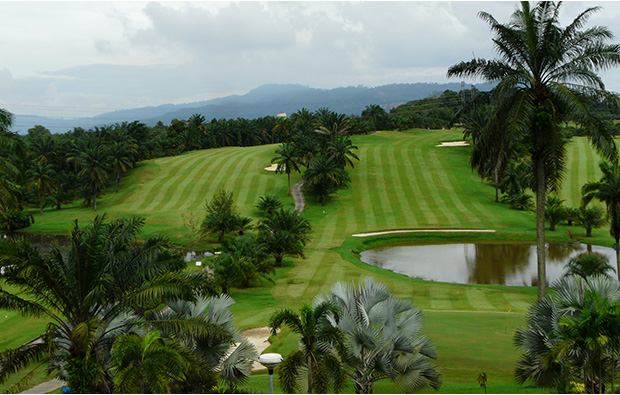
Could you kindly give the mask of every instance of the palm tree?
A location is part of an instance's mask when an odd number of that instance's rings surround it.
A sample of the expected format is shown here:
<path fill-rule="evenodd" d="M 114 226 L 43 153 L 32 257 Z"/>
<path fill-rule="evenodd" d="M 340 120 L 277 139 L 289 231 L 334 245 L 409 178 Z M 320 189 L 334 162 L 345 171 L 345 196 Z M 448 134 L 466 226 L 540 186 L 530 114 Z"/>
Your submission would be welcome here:
<path fill-rule="evenodd" d="M 92 145 L 85 147 L 83 151 L 78 154 L 75 159 L 78 165 L 81 169 L 78 175 L 88 190 L 93 200 L 93 209 L 97 212 L 97 194 L 107 186 L 108 180 L 108 172 L 110 169 L 110 157 L 106 149 L 102 146 L 98 144 Z"/>
<path fill-rule="evenodd" d="M 545 218 L 549 223 L 549 231 L 555 231 L 557 224 L 565 219 L 567 215 L 566 210 L 563 204 L 563 200 L 556 196 L 549 196 L 546 202 L 545 213 Z"/>
<path fill-rule="evenodd" d="M 570 259 L 566 266 L 568 268 L 563 276 L 568 276 L 577 275 L 586 278 L 590 276 L 599 275 L 607 276 L 609 271 L 615 272 L 612 266 L 609 265 L 607 256 L 596 253 L 583 253 Z"/>
<path fill-rule="evenodd" d="M 358 149 L 353 144 L 351 140 L 348 136 L 338 135 L 330 142 L 329 142 L 327 147 L 329 152 L 330 157 L 333 159 L 335 164 L 343 168 L 347 166 L 354 168 L 353 159 L 359 160 L 359 157 L 351 150 Z"/>
<path fill-rule="evenodd" d="M 219 295 L 206 298 L 202 297 L 194 302 L 183 301 L 167 302 L 168 308 L 157 313 L 156 319 L 166 321 L 175 319 L 190 320 L 201 320 L 206 324 L 211 326 L 211 330 L 207 335 L 193 336 L 184 335 L 179 337 L 177 333 L 168 333 L 169 336 L 181 341 L 184 345 L 201 359 L 201 369 L 197 372 L 185 372 L 185 377 L 179 385 L 184 389 L 183 393 L 200 393 L 213 390 L 213 384 L 217 382 L 218 376 L 232 387 L 246 382 L 251 374 L 253 363 L 257 356 L 256 348 L 243 335 L 236 327 L 233 322 L 233 315 L 229 308 L 236 303 L 227 295 Z"/>
<path fill-rule="evenodd" d="M 432 362 L 437 356 L 431 343 L 421 332 L 423 321 L 422 312 L 408 301 L 393 296 L 385 286 L 371 278 L 367 278 L 363 283 L 356 285 L 344 282 L 336 283 L 329 293 L 318 295 L 313 302 L 316 307 L 328 302 L 334 303 L 340 310 L 340 316 L 330 315 L 329 320 L 331 325 L 340 329 L 344 336 L 343 359 L 348 364 L 347 375 L 354 381 L 356 393 L 372 394 L 374 382 L 386 378 L 398 384 L 405 393 L 413 392 L 429 386 L 436 390 L 441 386 L 440 373 Z"/>
<path fill-rule="evenodd" d="M 347 171 L 337 165 L 332 157 L 329 157 L 325 154 L 320 154 L 316 159 L 312 161 L 310 166 L 304 173 L 303 178 L 305 182 L 305 186 L 310 188 L 318 195 L 320 203 L 324 206 L 328 196 L 342 186 L 346 186 L 350 179 Z"/>
<path fill-rule="evenodd" d="M 536 302 L 530 307 L 524 327 L 518 329 L 514 338 L 515 345 L 521 349 L 522 355 L 517 365 L 516 376 L 518 382 L 523 383 L 529 380 L 542 387 L 552 388 L 561 393 L 568 393 L 570 382 L 576 380 L 583 382 L 587 393 L 604 393 L 605 383 L 611 382 L 613 393 L 620 334 L 620 287 L 618 282 L 606 276 L 595 275 L 590 277 L 573 276 L 562 278 L 552 285 L 555 290 L 554 294 Z"/>
<path fill-rule="evenodd" d="M 375 132 L 379 128 L 384 128 L 389 115 L 387 113 L 381 106 L 374 104 L 370 104 L 372 105 L 367 105 L 361 114 L 362 118 L 366 120 L 372 124 Z"/>
<path fill-rule="evenodd" d="M 340 392 L 344 385 L 344 374 L 342 361 L 334 350 L 339 349 L 343 339 L 338 328 L 329 324 L 328 319 L 330 315 L 337 321 L 338 317 L 338 307 L 330 302 L 323 302 L 314 306 L 302 305 L 299 314 L 289 309 L 280 309 L 272 315 L 269 324 L 272 330 L 272 335 L 276 335 L 279 328 L 285 324 L 295 333 L 300 335 L 299 344 L 299 349 L 288 355 L 280 366 L 280 382 L 284 393 L 294 393 L 296 385 L 296 379 L 300 374 L 300 368 L 305 367 L 307 378 L 307 393 L 327 393 L 331 381 L 335 393 Z"/>
<path fill-rule="evenodd" d="M 149 331 L 143 338 L 133 333 L 122 335 L 116 339 L 112 347 L 111 352 L 114 365 L 113 369 L 115 377 L 114 382 L 114 393 L 170 393 L 170 382 L 174 380 L 180 380 L 183 376 L 184 363 L 182 354 L 174 343 L 161 337 L 159 331 Z"/>
<path fill-rule="evenodd" d="M 272 214 L 283 205 L 280 199 L 275 195 L 267 195 L 259 197 L 259 201 L 256 205 L 257 209 L 264 212 L 268 215 Z"/>
<path fill-rule="evenodd" d="M 592 237 L 592 229 L 600 227 L 606 223 L 606 220 L 604 216 L 604 211 L 598 207 L 590 207 L 590 208 L 582 206 L 577 211 L 575 220 L 578 225 L 584 227 L 586 231 L 586 237 Z"/>
<path fill-rule="evenodd" d="M 567 27 L 559 27 L 559 12 L 561 3 L 539 2 L 531 9 L 529 2 L 521 2 L 521 8 L 514 12 L 509 23 L 501 24 L 488 13 L 480 12 L 478 16 L 488 23 L 495 36 L 493 40 L 500 57 L 494 60 L 476 59 L 450 66 L 447 76 L 470 77 L 480 77 L 488 81 L 499 81 L 498 89 L 509 103 L 510 112 L 506 115 L 516 136 L 521 136 L 527 144 L 534 174 L 533 186 L 536 193 L 537 250 L 538 272 L 538 298 L 543 299 L 546 294 L 545 240 L 544 213 L 547 189 L 558 190 L 564 172 L 566 149 L 558 126 L 563 114 L 570 113 L 572 119 L 587 127 L 593 146 L 608 158 L 617 156 L 611 132 L 602 123 L 588 98 L 608 96 L 601 78 L 595 72 L 620 64 L 620 45 L 607 45 L 605 41 L 614 36 L 605 26 L 581 30 L 587 20 L 599 7 L 589 8 L 576 17 Z"/>
<path fill-rule="evenodd" d="M 595 198 L 606 204 L 608 217 L 610 221 L 610 234 L 615 240 L 615 245 L 617 268 L 617 272 L 620 280 L 620 167 L 617 161 L 612 164 L 603 161 L 599 166 L 603 174 L 601 180 L 594 182 L 589 182 L 583 185 L 582 190 L 582 206 L 587 205 L 591 200 Z"/>
<path fill-rule="evenodd" d="M 21 175 L 20 169 L 9 159 L 0 155 L 0 216 L 2 216 L 2 222 L 6 222 L 8 216 L 21 206 L 19 199 L 19 186 L 17 182 Z M 13 115 L 4 109 L 0 108 L 0 150 L 9 153 L 25 153 L 25 147 L 22 140 L 17 134 L 10 131 L 13 121 Z"/>
<path fill-rule="evenodd" d="M 327 111 L 318 116 L 318 123 L 319 127 L 314 132 L 324 135 L 329 136 L 332 142 L 337 135 L 348 135 L 350 126 L 350 119 L 344 114 L 339 114 L 329 111 Z"/>
<path fill-rule="evenodd" d="M 259 231 L 257 238 L 259 243 L 265 247 L 265 251 L 270 255 L 274 257 L 276 266 L 281 266 L 284 256 L 304 256 L 304 249 L 306 244 L 310 239 L 309 235 L 312 229 L 309 221 L 305 218 L 301 216 L 292 208 L 290 209 L 280 209 L 265 218 L 260 222 L 258 227 Z"/>
<path fill-rule="evenodd" d="M 39 200 L 40 210 L 41 216 L 46 203 L 46 200 L 58 187 L 55 180 L 56 176 L 56 171 L 52 165 L 48 163 L 38 162 L 34 162 L 33 167 L 26 172 L 29 179 L 29 187 L 35 191 Z"/>
<path fill-rule="evenodd" d="M 296 148 L 293 144 L 284 143 L 279 146 L 275 153 L 279 156 L 274 157 L 271 161 L 277 164 L 276 172 L 286 172 L 288 179 L 288 195 L 291 196 L 291 186 L 290 175 L 292 171 L 300 172 L 298 164 L 299 160 L 299 156 Z"/>
<path fill-rule="evenodd" d="M 0 353 L 0 384 L 10 375 L 28 366 L 35 361 L 52 361 L 76 392 L 95 392 L 98 385 L 109 392 L 110 383 L 103 368 L 105 357 L 109 352 L 112 340 L 126 329 L 156 325 L 148 317 L 149 311 L 159 309 L 162 303 L 173 300 L 195 300 L 198 295 L 212 292 L 210 276 L 202 271 L 189 273 L 185 271 L 186 265 L 179 253 L 172 251 L 167 240 L 159 236 L 148 238 L 138 245 L 137 238 L 145 222 L 142 218 L 116 219 L 106 223 L 105 217 L 97 216 L 89 226 L 81 227 L 76 223 L 70 232 L 70 246 L 66 252 L 55 246 L 49 255 L 43 255 L 26 240 L 18 239 L 5 244 L 0 254 L 0 265 L 4 273 L 2 277 L 7 287 L 0 288 L 0 308 L 19 312 L 24 315 L 49 318 L 49 323 L 45 333 L 24 345 Z M 202 333 L 211 328 L 200 321 L 158 320 L 156 328 L 163 331 Z"/>

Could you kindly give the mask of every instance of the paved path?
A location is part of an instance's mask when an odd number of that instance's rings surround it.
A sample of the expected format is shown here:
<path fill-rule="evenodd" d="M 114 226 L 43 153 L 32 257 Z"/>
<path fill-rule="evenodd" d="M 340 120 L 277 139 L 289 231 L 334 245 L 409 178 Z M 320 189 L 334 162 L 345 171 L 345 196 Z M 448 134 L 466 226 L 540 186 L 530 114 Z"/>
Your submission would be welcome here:
<path fill-rule="evenodd" d="M 42 383 L 32 388 L 21 393 L 23 394 L 44 394 L 53 391 L 66 385 L 66 382 L 54 379 L 49 381 Z"/>
<path fill-rule="evenodd" d="M 305 207 L 305 198 L 303 194 L 302 189 L 304 182 L 303 180 L 293 185 L 291 189 L 291 193 L 294 199 L 295 205 L 295 210 L 300 214 L 303 210 Z"/>

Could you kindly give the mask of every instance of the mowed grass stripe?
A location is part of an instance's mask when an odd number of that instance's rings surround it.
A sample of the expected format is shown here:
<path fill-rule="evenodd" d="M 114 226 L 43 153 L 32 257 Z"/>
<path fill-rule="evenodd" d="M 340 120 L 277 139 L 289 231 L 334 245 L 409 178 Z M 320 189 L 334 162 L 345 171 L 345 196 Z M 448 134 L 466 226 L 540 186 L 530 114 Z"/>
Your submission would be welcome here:
<path fill-rule="evenodd" d="M 143 196 L 143 199 L 136 198 L 134 204 L 128 209 L 131 211 L 149 211 L 145 209 L 150 206 L 154 201 L 157 202 L 156 198 L 161 197 L 161 189 L 167 182 L 171 174 L 174 174 L 184 167 L 186 162 L 192 160 L 192 158 L 189 154 L 187 157 L 176 158 L 177 160 L 172 162 L 169 160 L 156 160 L 156 166 L 160 172 L 157 179 L 154 183 L 141 185 L 132 195 Z"/>
<path fill-rule="evenodd" d="M 407 220 L 414 217 L 414 211 L 409 203 L 411 199 L 407 199 L 407 195 L 405 191 L 405 185 L 403 182 L 401 171 L 394 171 L 387 173 L 390 175 L 388 181 L 391 187 L 390 192 L 390 198 L 391 202 L 396 202 L 395 207 L 395 215 L 399 222 L 396 226 L 400 227 L 406 227 L 408 222 Z M 391 168 L 398 168 L 400 165 L 396 157 L 396 151 L 401 151 L 402 147 L 398 144 L 390 144 L 387 148 L 385 155 Z"/>
<path fill-rule="evenodd" d="M 443 195 L 446 205 L 443 210 L 452 214 L 452 219 L 454 226 L 465 227 L 470 227 L 471 225 L 470 221 L 474 216 L 480 223 L 480 219 L 467 209 L 460 198 L 459 184 L 452 182 L 448 175 L 443 164 L 445 158 L 442 158 L 438 155 L 436 150 L 441 148 L 435 148 L 429 152 L 429 157 L 433 162 L 436 169 L 436 180 L 438 180 L 439 189 Z M 442 148 L 445 149 L 452 149 L 450 148 Z"/>
<path fill-rule="evenodd" d="M 193 166 L 193 162 L 187 165 L 191 170 L 185 173 L 184 177 L 176 186 L 176 188 L 179 193 L 175 193 L 173 197 L 162 207 L 157 210 L 160 211 L 165 211 L 181 207 L 185 202 L 190 201 L 193 197 L 193 192 L 200 184 L 206 171 L 212 166 L 212 162 L 207 155 L 201 155 L 199 159 L 201 164 L 197 166 Z"/>
<path fill-rule="evenodd" d="M 403 144 L 399 145 L 398 150 L 394 150 L 394 155 L 393 159 L 398 165 L 401 170 L 396 173 L 402 190 L 402 197 L 405 201 L 406 211 L 408 214 L 405 219 L 405 227 L 419 227 L 422 222 L 426 224 L 429 222 L 426 214 L 420 204 L 420 200 L 416 195 L 411 182 L 411 178 L 414 174 L 410 159 L 408 154 L 410 149 L 410 141 L 409 144 Z M 407 169 L 406 171 L 402 171 L 403 168 Z"/>
<path fill-rule="evenodd" d="M 478 289 L 473 287 L 468 287 L 470 288 L 466 288 L 465 294 L 468 302 L 473 310 L 496 310 L 495 306 L 492 305 L 486 297 L 484 292 Z"/>
<path fill-rule="evenodd" d="M 570 146 L 571 155 L 569 155 L 570 167 L 567 164 L 567 172 L 569 173 L 565 180 L 573 185 L 580 185 L 581 178 L 580 175 L 580 165 L 585 159 L 585 154 L 583 153 L 582 144 L 575 143 Z M 560 196 L 565 200 L 565 204 L 570 207 L 576 207 L 576 202 L 580 202 L 581 196 L 579 188 L 563 188 L 563 194 Z"/>
<path fill-rule="evenodd" d="M 198 192 L 198 196 L 201 196 L 203 200 L 210 200 L 214 194 L 223 183 L 223 181 L 218 182 L 218 180 L 227 179 L 228 175 L 228 169 L 235 163 L 239 153 L 239 148 L 224 148 L 221 150 L 225 150 L 227 155 L 217 159 L 217 163 L 213 163 L 212 170 L 207 173 Z"/>
<path fill-rule="evenodd" d="M 422 171 L 416 158 L 415 147 L 412 140 L 408 140 L 408 144 L 404 145 L 401 152 L 402 158 L 402 163 L 404 166 L 404 174 L 407 178 L 410 192 L 407 199 L 413 200 L 419 209 L 415 214 L 416 218 L 414 220 L 415 226 L 422 227 L 435 226 L 439 221 L 437 216 L 431 209 L 422 191 L 426 189 L 420 186 L 424 183 L 422 176 Z"/>
<path fill-rule="evenodd" d="M 376 170 L 373 174 L 373 178 L 369 180 L 369 186 L 368 191 L 372 205 L 370 209 L 374 211 L 377 218 L 377 226 L 382 229 L 392 227 L 395 222 L 395 217 L 387 190 L 387 186 L 385 182 L 384 175 L 386 171 L 382 153 L 384 146 L 382 145 L 378 145 L 373 147 L 371 152 L 372 160 L 375 165 Z"/>
<path fill-rule="evenodd" d="M 416 146 L 413 151 L 413 157 L 416 164 L 416 168 L 420 169 L 417 174 L 420 177 L 416 177 L 416 184 L 418 184 L 419 198 L 424 200 L 430 212 L 434 214 L 436 218 L 436 223 L 429 224 L 432 226 L 449 226 L 450 223 L 442 208 L 445 204 L 436 185 L 431 175 L 432 164 L 427 162 L 425 159 L 424 150 L 420 146 Z"/>
<path fill-rule="evenodd" d="M 367 146 L 360 149 L 360 157 L 363 162 L 359 167 L 358 173 L 359 175 L 359 181 L 355 184 L 351 185 L 354 189 L 356 184 L 360 191 L 357 196 L 361 197 L 361 204 L 355 204 L 359 206 L 366 218 L 367 227 L 363 230 L 373 230 L 377 229 L 377 221 L 370 197 L 368 192 L 372 184 L 371 179 L 371 171 L 376 171 L 376 167 L 370 162 L 369 148 Z"/>

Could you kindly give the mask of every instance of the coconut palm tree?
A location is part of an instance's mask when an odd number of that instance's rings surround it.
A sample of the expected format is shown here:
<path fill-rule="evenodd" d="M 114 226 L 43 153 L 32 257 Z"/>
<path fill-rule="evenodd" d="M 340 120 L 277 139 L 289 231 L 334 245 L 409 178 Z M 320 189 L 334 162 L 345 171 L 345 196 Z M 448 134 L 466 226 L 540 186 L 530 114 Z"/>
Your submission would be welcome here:
<path fill-rule="evenodd" d="M 291 186 L 290 175 L 292 171 L 300 172 L 298 164 L 299 162 L 299 156 L 296 147 L 292 144 L 286 143 L 282 143 L 275 152 L 277 156 L 271 159 L 272 162 L 277 164 L 276 173 L 286 172 L 288 179 L 288 195 L 291 196 Z"/>
<path fill-rule="evenodd" d="M 372 124 L 374 131 L 377 131 L 378 128 L 385 128 L 388 119 L 388 115 L 386 111 L 380 106 L 376 104 L 370 104 L 372 105 L 367 105 L 361 114 L 362 118 L 366 120 Z"/>
<path fill-rule="evenodd" d="M 270 323 L 272 335 L 276 335 L 281 326 L 286 325 L 295 333 L 300 335 L 298 350 L 288 355 L 280 366 L 280 383 L 284 393 L 293 393 L 296 387 L 297 377 L 301 375 L 301 367 L 305 368 L 307 388 L 307 393 L 327 393 L 330 382 L 333 386 L 334 392 L 339 393 L 344 385 L 344 377 L 343 364 L 335 350 L 340 348 L 342 341 L 339 329 L 328 322 L 328 316 L 332 316 L 337 322 L 338 316 L 338 309 L 336 305 L 327 301 L 314 306 L 302 305 L 299 314 L 289 309 L 280 309 L 271 316 Z"/>
<path fill-rule="evenodd" d="M 493 41 L 500 58 L 491 60 L 476 59 L 451 66 L 446 75 L 458 77 L 480 77 L 487 81 L 499 81 L 498 90 L 509 104 L 507 118 L 516 136 L 521 136 L 527 145 L 534 175 L 533 189 L 536 193 L 536 212 L 538 280 L 538 298 L 543 299 L 546 294 L 546 281 L 544 213 L 547 189 L 557 190 L 564 174 L 566 151 L 564 142 L 558 126 L 563 114 L 569 114 L 573 120 L 587 127 L 593 146 L 606 157 L 616 157 L 617 153 L 610 130 L 605 126 L 594 109 L 592 97 L 599 98 L 608 96 L 602 81 L 596 72 L 620 64 L 620 46 L 605 44 L 613 36 L 610 30 L 604 27 L 596 27 L 582 30 L 589 17 L 600 9 L 596 7 L 589 8 L 580 14 L 566 27 L 559 26 L 559 14 L 561 3 L 541 1 L 531 8 L 529 2 L 522 2 L 521 7 L 514 12 L 509 23 L 501 24 L 491 14 L 479 12 L 480 18 L 487 22 L 495 35 Z"/>
<path fill-rule="evenodd" d="M 282 207 L 283 204 L 277 195 L 267 195 L 259 197 L 259 201 L 256 205 L 256 208 L 261 211 L 267 213 L 265 214 L 270 215 L 278 209 Z"/>
<path fill-rule="evenodd" d="M 348 366 L 347 375 L 355 384 L 356 393 L 372 394 L 374 382 L 386 378 L 396 383 L 407 393 L 419 390 L 428 386 L 436 390 L 441 386 L 440 374 L 432 360 L 437 358 L 433 345 L 421 332 L 423 323 L 422 312 L 410 302 L 393 296 L 386 286 L 368 277 L 364 282 L 357 285 L 344 282 L 336 283 L 329 293 L 318 295 L 314 301 L 315 307 L 331 301 L 340 308 L 340 316 L 330 315 L 329 320 L 332 325 L 340 329 L 344 336 L 343 358 Z"/>
<path fill-rule="evenodd" d="M 77 392 L 95 392 L 98 385 L 108 392 L 111 385 L 105 374 L 103 367 L 113 339 L 128 328 L 154 325 L 148 317 L 149 311 L 159 309 L 162 303 L 173 300 L 195 300 L 199 295 L 213 292 L 209 275 L 201 271 L 189 273 L 185 271 L 186 265 L 179 253 L 171 251 L 168 240 L 158 236 L 147 238 L 142 244 L 136 241 L 144 223 L 142 218 L 118 219 L 107 222 L 104 217 L 97 216 L 90 225 L 82 227 L 76 222 L 70 232 L 70 245 L 66 252 L 55 246 L 49 255 L 44 255 L 22 238 L 6 243 L 0 254 L 3 284 L 0 289 L 0 308 L 19 312 L 24 315 L 49 318 L 49 323 L 44 334 L 23 345 L 0 353 L 0 384 L 10 375 L 26 367 L 33 362 L 49 361 L 60 366 L 69 384 Z M 158 320 L 157 330 L 200 333 L 210 330 L 211 326 L 199 321 Z"/>
<path fill-rule="evenodd" d="M 583 382 L 587 393 L 604 393 L 606 383 L 611 383 L 613 394 L 620 337 L 620 287 L 618 282 L 606 276 L 596 275 L 589 277 L 573 276 L 562 278 L 552 285 L 555 290 L 554 294 L 536 302 L 530 307 L 524 327 L 518 329 L 514 336 L 515 345 L 521 349 L 522 355 L 517 365 L 516 376 L 518 382 L 523 383 L 529 380 L 542 387 L 552 388 L 561 393 L 567 393 L 571 381 L 577 380 Z"/>
<path fill-rule="evenodd" d="M 589 182 L 583 185 L 582 190 L 582 205 L 586 205 L 593 199 L 597 199 L 606 204 L 608 217 L 610 222 L 610 234 L 615 240 L 616 261 L 617 265 L 617 272 L 620 280 L 620 167 L 618 162 L 611 163 L 603 162 L 598 165 L 603 173 L 602 177 L 599 181 Z"/>

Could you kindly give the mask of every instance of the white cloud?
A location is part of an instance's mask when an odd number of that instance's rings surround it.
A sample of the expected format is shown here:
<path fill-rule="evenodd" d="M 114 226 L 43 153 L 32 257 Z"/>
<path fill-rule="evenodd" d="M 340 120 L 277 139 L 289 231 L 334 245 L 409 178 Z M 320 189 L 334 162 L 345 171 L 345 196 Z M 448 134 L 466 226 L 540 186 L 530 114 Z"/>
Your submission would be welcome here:
<path fill-rule="evenodd" d="M 372 86 L 400 82 L 444 82 L 447 66 L 472 57 L 494 57 L 489 27 L 476 16 L 481 9 L 493 15 L 500 21 L 507 21 L 517 2 L 451 2 L 175 2 L 0 2 L 0 24 L 3 28 L 3 36 L 0 40 L 0 75 L 1 107 L 16 108 L 15 112 L 65 116 L 100 113 L 109 110 L 205 99 L 236 93 L 244 93 L 264 83 L 297 83 L 319 88 L 358 85 Z M 617 2 L 603 2 L 604 11 L 593 15 L 592 24 L 606 25 L 618 35 L 620 6 Z M 561 14 L 565 23 L 592 4 L 588 2 L 565 2 Z M 620 91 L 620 69 L 602 73 L 609 89 Z"/>

